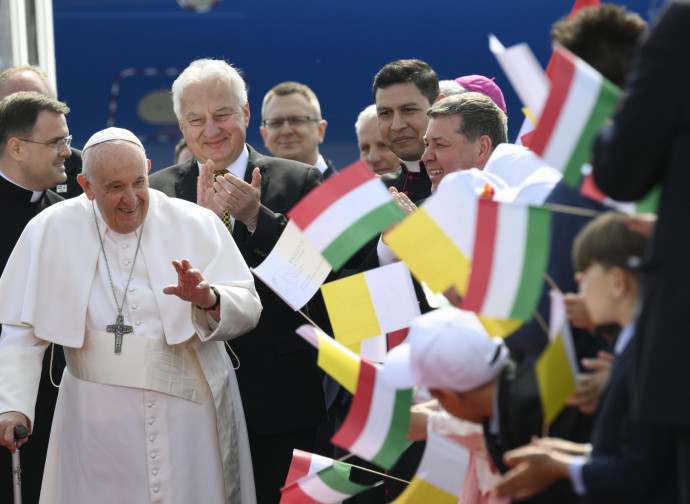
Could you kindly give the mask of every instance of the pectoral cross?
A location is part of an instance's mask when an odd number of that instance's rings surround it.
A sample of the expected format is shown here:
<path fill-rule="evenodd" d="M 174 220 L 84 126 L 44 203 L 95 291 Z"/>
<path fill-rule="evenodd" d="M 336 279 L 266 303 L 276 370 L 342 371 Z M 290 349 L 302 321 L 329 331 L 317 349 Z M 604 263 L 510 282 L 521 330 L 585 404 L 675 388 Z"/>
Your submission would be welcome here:
<path fill-rule="evenodd" d="M 120 354 L 121 352 L 123 334 L 130 333 L 134 332 L 132 326 L 124 325 L 124 318 L 122 314 L 118 314 L 115 324 L 109 325 L 105 328 L 107 332 L 114 333 L 115 337 L 115 345 L 114 350 L 115 354 Z"/>

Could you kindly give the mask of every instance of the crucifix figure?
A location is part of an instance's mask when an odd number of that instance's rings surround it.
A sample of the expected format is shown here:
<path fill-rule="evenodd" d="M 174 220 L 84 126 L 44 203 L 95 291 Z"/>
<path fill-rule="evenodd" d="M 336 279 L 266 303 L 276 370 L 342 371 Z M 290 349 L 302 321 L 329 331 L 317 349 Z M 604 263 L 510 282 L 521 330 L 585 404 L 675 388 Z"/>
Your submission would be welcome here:
<path fill-rule="evenodd" d="M 120 354 L 121 352 L 123 334 L 130 333 L 134 332 L 132 326 L 124 325 L 124 318 L 122 314 L 118 314 L 115 324 L 109 325 L 105 328 L 107 332 L 114 333 L 115 337 L 115 346 L 114 350 L 115 354 Z"/>

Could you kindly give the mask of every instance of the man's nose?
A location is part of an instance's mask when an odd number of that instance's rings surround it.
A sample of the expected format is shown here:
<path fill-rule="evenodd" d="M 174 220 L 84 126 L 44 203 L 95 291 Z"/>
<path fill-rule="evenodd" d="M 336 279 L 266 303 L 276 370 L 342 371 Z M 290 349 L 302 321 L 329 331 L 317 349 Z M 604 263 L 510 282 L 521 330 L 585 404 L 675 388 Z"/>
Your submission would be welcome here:
<path fill-rule="evenodd" d="M 398 131 L 404 129 L 407 125 L 407 123 L 402 114 L 397 113 L 393 113 L 393 116 L 391 126 L 392 129 Z"/>

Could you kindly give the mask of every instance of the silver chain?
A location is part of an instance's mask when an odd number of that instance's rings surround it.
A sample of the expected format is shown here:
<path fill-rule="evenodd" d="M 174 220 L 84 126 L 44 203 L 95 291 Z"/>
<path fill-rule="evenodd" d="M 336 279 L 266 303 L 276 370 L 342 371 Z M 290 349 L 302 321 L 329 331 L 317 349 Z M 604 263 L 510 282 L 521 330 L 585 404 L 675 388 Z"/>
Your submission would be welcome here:
<path fill-rule="evenodd" d="M 92 206 L 95 222 L 100 243 L 106 266 L 111 288 L 118 311 L 118 315 L 121 315 L 125 304 L 129 285 L 133 276 L 133 272 L 140 247 L 141 239 L 143 232 L 143 222 L 138 237 L 137 245 L 128 280 L 125 286 L 123 299 L 122 300 L 122 305 L 118 304 L 116 293 L 109 265 L 104 247 L 103 238 L 101 237 L 99 223 L 96 215 L 94 202 L 92 199 Z"/>

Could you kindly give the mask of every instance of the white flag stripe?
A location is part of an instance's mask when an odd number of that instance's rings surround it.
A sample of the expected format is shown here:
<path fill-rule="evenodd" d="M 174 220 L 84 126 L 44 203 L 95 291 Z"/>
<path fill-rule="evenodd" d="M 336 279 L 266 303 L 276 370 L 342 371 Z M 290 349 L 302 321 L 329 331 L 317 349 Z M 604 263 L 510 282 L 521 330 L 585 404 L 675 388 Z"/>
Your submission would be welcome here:
<path fill-rule="evenodd" d="M 447 175 L 435 194 L 424 203 L 423 207 L 444 232 L 450 237 L 453 243 L 471 260 L 473 252 L 478 200 L 477 195 L 464 179 L 455 172 Z"/>
<path fill-rule="evenodd" d="M 459 497 L 469 463 L 470 454 L 467 448 L 430 430 L 428 436 L 423 457 L 417 470 L 415 476 L 422 479 L 448 493 L 454 496 Z"/>
<path fill-rule="evenodd" d="M 525 252 L 528 224 L 528 208 L 519 205 L 501 204 L 498 211 L 497 236 L 494 246 L 494 253 L 491 274 L 487 291 L 481 314 L 498 318 L 509 318 L 519 289 Z"/>
<path fill-rule="evenodd" d="M 392 201 L 391 197 L 380 180 L 376 179 L 371 179 L 344 195 L 332 204 L 303 230 L 304 234 L 317 250 L 322 251 L 326 248 L 348 228 L 355 222 L 365 215 L 382 205 Z"/>
<path fill-rule="evenodd" d="M 384 362 L 387 354 L 387 339 L 386 335 L 379 335 L 365 339 L 360 342 L 360 349 L 361 347 L 360 355 L 372 361 L 380 363 Z"/>
<path fill-rule="evenodd" d="M 576 146 L 596 104 L 602 83 L 602 77 L 588 65 L 584 64 L 578 60 L 566 99 L 548 143 L 545 148 L 543 158 L 552 166 L 560 171 L 564 171 L 574 151 Z"/>
<path fill-rule="evenodd" d="M 398 262 L 364 272 L 364 275 L 381 331 L 386 333 L 409 327 L 413 319 L 421 314 L 408 268 L 403 262 Z"/>
<path fill-rule="evenodd" d="M 318 476 L 314 476 L 305 481 L 299 481 L 298 483 L 304 493 L 313 499 L 319 502 L 330 503 L 337 503 L 350 497 L 350 495 L 339 492 L 326 485 Z"/>
<path fill-rule="evenodd" d="M 333 459 L 316 454 L 312 454 L 310 465 L 308 472 L 308 476 L 312 475 L 324 469 L 333 465 Z"/>
<path fill-rule="evenodd" d="M 364 428 L 359 437 L 352 445 L 349 451 L 367 460 L 371 460 L 381 449 L 385 441 L 392 422 L 392 418 L 396 395 L 396 391 L 387 386 L 381 378 L 381 367 L 377 365 L 377 370 L 373 394 L 368 417 Z"/>

